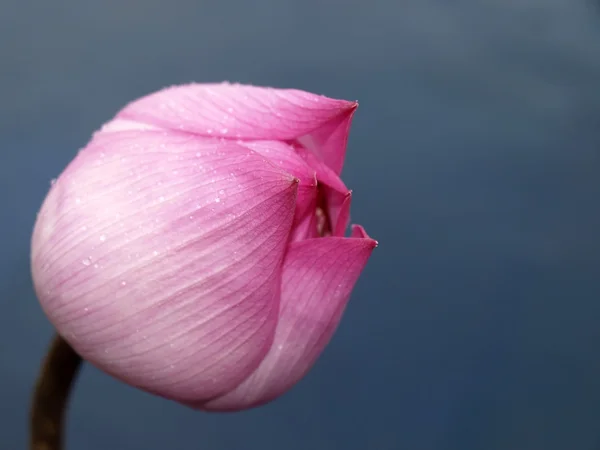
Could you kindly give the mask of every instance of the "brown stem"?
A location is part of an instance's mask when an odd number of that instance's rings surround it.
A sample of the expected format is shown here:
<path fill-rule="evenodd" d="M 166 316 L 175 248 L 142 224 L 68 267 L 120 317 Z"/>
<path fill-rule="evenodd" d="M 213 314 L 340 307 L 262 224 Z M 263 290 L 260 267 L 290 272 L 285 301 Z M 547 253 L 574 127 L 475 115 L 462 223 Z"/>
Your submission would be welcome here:
<path fill-rule="evenodd" d="M 53 340 L 46 357 L 36 384 L 30 414 L 30 450 L 63 450 L 63 437 L 64 419 L 70 392 L 78 373 L 82 361 L 80 357 L 64 339 L 57 334 Z"/>

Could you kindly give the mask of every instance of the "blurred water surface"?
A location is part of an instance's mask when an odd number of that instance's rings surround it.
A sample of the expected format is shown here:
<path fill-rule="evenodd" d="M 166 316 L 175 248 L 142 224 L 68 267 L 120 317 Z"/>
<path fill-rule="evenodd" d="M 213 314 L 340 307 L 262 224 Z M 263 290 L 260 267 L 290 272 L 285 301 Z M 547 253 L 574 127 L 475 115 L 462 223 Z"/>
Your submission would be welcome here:
<path fill-rule="evenodd" d="M 0 288 L 2 295 L 0 346 L 1 449 L 25 448 L 29 392 L 52 330 L 33 296 L 29 272 L 29 237 L 36 212 L 53 179 L 98 126 L 129 100 L 167 85 L 190 81 L 234 81 L 299 88 L 359 101 L 343 178 L 354 192 L 353 218 L 381 242 L 356 289 L 339 331 L 313 371 L 290 393 L 266 407 L 236 415 L 206 415 L 135 391 L 86 366 L 76 390 L 68 425 L 68 448 L 92 450 L 236 449 L 585 450 L 600 449 L 600 236 L 600 8 L 583 0 L 372 0 L 257 0 L 253 1 L 61 0 L 54 2 L 4 0 L 0 5 L 0 192 L 5 208 L 0 227 Z"/>

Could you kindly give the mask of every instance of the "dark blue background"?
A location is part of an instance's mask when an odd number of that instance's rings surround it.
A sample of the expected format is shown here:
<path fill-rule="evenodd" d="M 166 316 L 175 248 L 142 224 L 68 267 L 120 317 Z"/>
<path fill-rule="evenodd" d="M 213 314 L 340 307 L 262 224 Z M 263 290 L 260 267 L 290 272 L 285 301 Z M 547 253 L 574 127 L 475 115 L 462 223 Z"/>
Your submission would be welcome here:
<path fill-rule="evenodd" d="M 70 449 L 101 450 L 230 449 L 583 450 L 600 448 L 600 6 L 580 0 L 258 0 L 248 1 L 70 0 L 44 1 L 4 0 L 0 5 L 0 192 L 4 209 L 0 225 L 0 322 L 0 449 L 25 448 L 29 393 L 52 330 L 33 295 L 29 272 L 29 238 L 35 215 L 50 183 L 99 125 L 131 99 L 177 82 L 226 80 L 304 89 L 360 101 L 343 178 L 354 191 L 353 218 L 381 243 L 358 284 L 340 329 L 314 369 L 293 391 L 269 406 L 235 415 L 207 415 L 133 390 L 86 366 L 78 383 L 69 417 L 68 442 Z"/>

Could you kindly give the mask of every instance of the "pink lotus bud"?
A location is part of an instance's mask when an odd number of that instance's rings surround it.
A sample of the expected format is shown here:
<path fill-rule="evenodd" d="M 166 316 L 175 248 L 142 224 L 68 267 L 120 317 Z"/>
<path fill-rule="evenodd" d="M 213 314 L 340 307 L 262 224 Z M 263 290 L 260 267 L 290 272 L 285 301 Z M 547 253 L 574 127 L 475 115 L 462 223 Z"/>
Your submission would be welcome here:
<path fill-rule="evenodd" d="M 96 134 L 53 184 L 39 213 L 32 238 L 32 269 L 35 288 L 44 311 L 57 330 L 83 358 L 122 381 L 152 393 L 204 410 L 238 410 L 263 404 L 286 392 L 310 369 L 334 333 L 356 281 L 376 244 L 359 225 L 346 237 L 351 195 L 340 178 L 351 120 L 357 104 L 298 91 L 225 84 L 192 84 L 163 90 L 130 103 Z"/>

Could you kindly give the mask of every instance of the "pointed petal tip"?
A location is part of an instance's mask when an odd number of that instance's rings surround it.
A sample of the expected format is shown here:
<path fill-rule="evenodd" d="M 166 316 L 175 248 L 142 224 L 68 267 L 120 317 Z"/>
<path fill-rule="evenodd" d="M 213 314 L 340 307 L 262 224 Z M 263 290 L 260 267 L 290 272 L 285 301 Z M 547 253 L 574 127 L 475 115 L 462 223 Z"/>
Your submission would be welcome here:
<path fill-rule="evenodd" d="M 343 109 L 349 111 L 353 111 L 357 109 L 359 105 L 358 101 L 354 100 L 338 100 L 342 105 Z M 324 97 L 326 98 L 330 100 L 332 100 L 328 97 Z"/>
<path fill-rule="evenodd" d="M 332 100 L 340 102 L 340 111 L 337 117 L 349 117 L 350 121 L 356 111 L 359 105 L 358 101 L 342 100 Z M 326 97 L 324 97 L 330 101 L 333 99 Z"/>
<path fill-rule="evenodd" d="M 366 239 L 369 243 L 372 249 L 378 247 L 379 243 L 378 241 L 370 237 L 367 233 L 365 229 L 361 225 L 353 224 L 351 227 L 351 238 Z"/>

